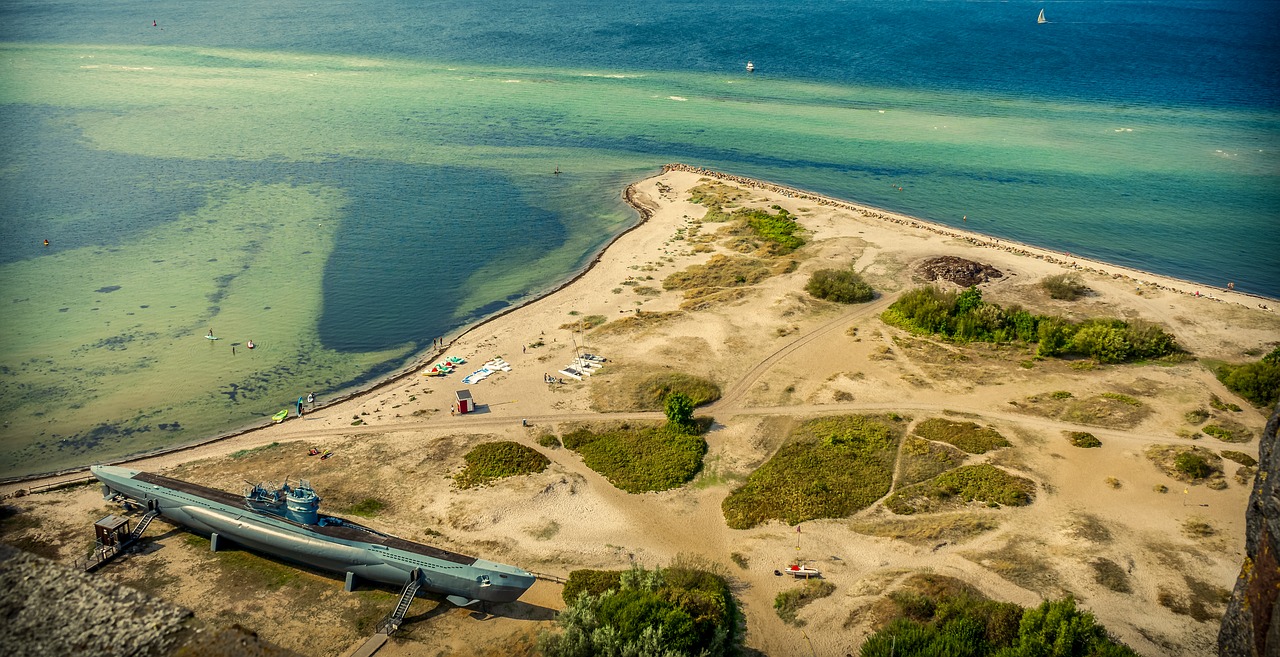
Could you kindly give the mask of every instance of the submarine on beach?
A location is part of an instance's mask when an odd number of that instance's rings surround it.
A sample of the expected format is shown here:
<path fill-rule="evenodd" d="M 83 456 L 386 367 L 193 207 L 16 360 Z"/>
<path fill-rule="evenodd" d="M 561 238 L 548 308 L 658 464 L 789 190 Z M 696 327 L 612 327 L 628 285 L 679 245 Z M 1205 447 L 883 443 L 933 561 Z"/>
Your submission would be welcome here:
<path fill-rule="evenodd" d="M 167 519 L 211 538 L 211 549 L 218 550 L 219 540 L 228 540 L 251 550 L 322 570 L 346 574 L 349 589 L 356 577 L 400 587 L 416 578 L 420 588 L 444 595 L 452 603 L 463 607 L 478 602 L 515 602 L 536 581 L 533 574 L 520 568 L 471 557 L 389 535 L 348 520 L 318 513 L 321 498 L 304 479 L 293 487 L 286 483 L 277 488 L 255 483 L 243 496 L 151 473 L 115 466 L 92 466 L 91 472 L 103 485 L 104 498 L 119 495 L 139 503 Z"/>

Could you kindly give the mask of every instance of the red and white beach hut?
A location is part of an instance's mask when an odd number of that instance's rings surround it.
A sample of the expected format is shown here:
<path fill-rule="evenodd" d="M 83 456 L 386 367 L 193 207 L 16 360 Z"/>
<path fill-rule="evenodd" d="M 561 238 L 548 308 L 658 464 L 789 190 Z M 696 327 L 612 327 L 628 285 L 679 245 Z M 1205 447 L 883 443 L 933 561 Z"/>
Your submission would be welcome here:
<path fill-rule="evenodd" d="M 453 409 L 460 414 L 464 414 L 475 410 L 475 403 L 469 390 L 461 390 L 456 392 L 456 401 Z"/>

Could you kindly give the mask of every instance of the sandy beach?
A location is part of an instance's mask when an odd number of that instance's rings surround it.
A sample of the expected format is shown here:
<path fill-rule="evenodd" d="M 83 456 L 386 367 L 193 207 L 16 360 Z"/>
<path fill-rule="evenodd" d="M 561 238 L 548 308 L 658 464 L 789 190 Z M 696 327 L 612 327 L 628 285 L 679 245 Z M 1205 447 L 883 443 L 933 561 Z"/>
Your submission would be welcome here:
<path fill-rule="evenodd" d="M 387 509 L 366 522 L 377 529 L 562 578 L 575 569 L 665 565 L 680 556 L 715 563 L 733 578 L 747 618 L 747 645 L 768 655 L 853 655 L 874 626 L 877 601 L 913 573 L 945 574 L 963 580 L 992 598 L 1030 605 L 1070 593 L 1121 639 L 1144 655 L 1201 655 L 1211 652 L 1223 603 L 1217 594 L 1232 587 L 1244 551 L 1244 511 L 1250 485 L 1229 461 L 1221 490 L 1174 481 L 1143 454 L 1152 445 L 1190 445 L 1255 454 L 1264 415 L 1230 393 L 1197 361 L 1087 367 L 1056 360 L 1032 361 L 1026 348 L 952 344 L 915 337 L 882 323 L 878 315 L 902 293 L 922 283 L 918 263 L 933 256 L 955 256 L 990 265 L 1003 274 L 981 285 L 984 300 L 1077 319 L 1110 316 L 1159 324 L 1196 358 L 1244 363 L 1275 344 L 1280 328 L 1274 301 L 1044 250 L 780 186 L 680 165 L 671 165 L 625 192 L 645 220 L 612 242 L 589 268 L 553 292 L 468 330 L 390 381 L 294 418 L 188 449 L 132 460 L 127 465 L 232 491 L 250 481 L 308 477 L 334 510 L 370 497 L 385 501 Z M 969 419 L 1000 431 L 1014 446 L 965 461 L 995 465 L 1036 482 L 1037 500 L 1025 508 L 963 508 L 949 514 L 985 519 L 992 528 L 970 536 L 920 542 L 893 538 L 887 528 L 899 520 L 878 502 L 848 518 L 736 530 L 726 527 L 720 502 L 777 449 L 790 428 L 809 417 L 874 412 Z M 385 607 L 390 595 L 344 595 L 341 579 L 304 571 L 301 583 L 275 587 L 221 571 L 187 534 L 158 521 L 148 533 L 155 548 L 104 569 L 103 575 L 186 606 L 208 623 L 238 622 L 278 645 L 311 654 L 345 655 L 369 629 L 355 620 Z M 715 419 L 702 472 L 689 485 L 659 493 L 631 494 L 618 490 L 569 450 L 542 448 L 537 438 L 588 422 L 661 420 L 661 413 L 625 409 L 617 400 L 637 376 L 655 371 L 683 372 L 716 381 L 723 396 L 697 413 Z M 786 208 L 803 225 L 807 242 L 788 269 L 717 303 L 689 306 L 679 291 L 662 288 L 665 277 L 733 251 L 689 193 L 710 183 L 732 191 L 735 207 Z M 379 655 L 523 654 L 562 606 L 559 585 L 549 579 L 486 617 L 431 598 L 417 601 L 404 632 Z M 0 539 L 44 543 L 59 560 L 72 561 L 92 538 L 88 519 L 108 509 L 91 485 L 5 500 L 38 521 Z M 461 491 L 450 480 L 470 447 L 489 440 L 513 440 L 540 450 L 552 460 L 547 471 Z M 1079 398 L 1108 393 L 1134 398 L 1143 412 L 1131 420 L 1084 423 L 1028 410 L 1028 397 L 1064 390 Z M 802 627 L 783 622 L 773 611 L 774 596 L 793 585 L 773 572 L 794 559 L 813 561 L 837 589 L 801 611 Z M 879 293 L 874 302 L 845 306 L 815 301 L 803 289 L 813 270 L 848 266 L 860 271 Z M 1232 444 L 1187 430 L 1186 412 L 1208 406 L 1212 396 L 1241 405 L 1241 411 L 1214 411 L 1251 431 L 1252 441 Z M 1037 285 L 1045 276 L 1075 271 L 1092 292 L 1076 302 L 1052 301 Z M 1103 586 L 1093 575 L 1098 557 L 1123 565 L 1133 586 L 1126 593 Z M 609 359 L 599 372 L 579 382 L 561 372 L 583 350 Z M 460 379 L 496 356 L 512 367 L 467 387 Z M 423 376 L 425 369 L 447 355 L 467 359 L 459 371 L 444 377 Z M 1095 450 L 1075 448 L 1062 437 L 1068 431 L 1091 431 L 1103 444 Z M 479 413 L 451 415 L 455 390 L 473 393 Z M 318 596 L 308 618 L 288 610 L 302 590 Z M 4 495 L 59 481 L 52 478 L 0 485 Z M 218 587 L 234 580 L 244 596 L 220 596 Z M 325 462 L 306 455 L 310 447 L 334 451 Z M 1209 532 L 1187 533 L 1188 522 L 1207 524 Z M 582 330 L 587 317 L 603 317 L 600 327 Z"/>

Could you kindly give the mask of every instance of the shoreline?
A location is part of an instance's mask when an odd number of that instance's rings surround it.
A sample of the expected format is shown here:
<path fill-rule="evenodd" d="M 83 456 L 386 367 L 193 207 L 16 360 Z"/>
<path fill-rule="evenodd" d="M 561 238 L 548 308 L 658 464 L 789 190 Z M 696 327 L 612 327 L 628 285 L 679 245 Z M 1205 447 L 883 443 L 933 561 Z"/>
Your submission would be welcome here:
<path fill-rule="evenodd" d="M 313 412 L 366 396 L 371 396 L 411 376 L 476 331 L 516 311 L 553 296 L 580 280 L 600 264 L 609 250 L 622 238 L 643 226 L 652 218 L 655 209 L 644 206 L 635 196 L 637 185 L 671 171 L 685 172 L 853 212 L 867 219 L 883 221 L 907 228 L 923 230 L 946 237 L 963 240 L 976 247 L 999 249 L 1018 256 L 1037 259 L 1066 268 L 1131 281 L 1137 285 L 1223 303 L 1234 303 L 1253 309 L 1276 310 L 1259 303 L 1249 304 L 1251 300 L 1278 301 L 1269 297 L 1204 285 L 1216 294 L 1196 295 L 1179 286 L 1198 287 L 1194 282 L 1062 253 L 1012 240 L 999 239 L 977 232 L 954 228 L 943 224 L 766 181 L 679 163 L 668 163 L 657 172 L 628 184 L 622 191 L 622 198 L 638 215 L 637 220 L 602 244 L 588 262 L 567 278 L 541 292 L 529 295 L 512 305 L 460 330 L 439 347 L 419 353 L 402 367 L 380 378 L 344 392 L 313 407 Z M 258 422 L 196 441 L 50 472 L 36 473 L 0 479 L 0 487 L 14 487 L 25 483 L 47 482 L 36 486 L 57 486 L 81 480 L 91 465 L 125 465 L 139 461 L 191 451 L 251 434 L 275 426 L 269 418 Z"/>
<path fill-rule="evenodd" d="M 441 346 L 419 353 L 401 368 L 373 381 L 343 392 L 325 402 L 316 404 L 309 412 L 313 412 L 343 403 L 394 384 L 416 373 L 432 361 L 446 353 L 460 340 L 477 330 L 515 311 L 560 292 L 585 276 L 601 262 L 608 249 L 620 239 L 644 225 L 653 215 L 653 209 L 644 206 L 634 198 L 636 186 L 651 175 L 626 185 L 622 193 L 623 200 L 639 214 L 637 220 L 602 244 L 587 264 L 581 267 L 569 277 L 539 293 L 528 295 L 520 301 L 473 324 L 465 326 Z M 125 465 L 137 461 L 189 451 L 246 435 L 274 426 L 277 424 L 268 418 L 261 421 L 193 442 L 130 454 L 119 458 L 48 472 L 0 478 L 0 486 L 6 487 L 32 482 L 70 477 L 87 472 L 92 465 Z M 47 483 L 51 486 L 65 485 L 69 482 Z"/>
<path fill-rule="evenodd" d="M 663 171 L 682 171 L 748 186 L 798 199 L 810 200 L 824 206 L 840 208 L 856 212 L 867 218 L 877 219 L 924 230 L 949 237 L 967 240 L 975 246 L 1001 249 L 1014 254 L 1031 257 L 1077 270 L 1106 275 L 1116 278 L 1128 278 L 1140 284 L 1151 285 L 1163 290 L 1223 302 L 1232 302 L 1255 309 L 1241 299 L 1217 298 L 1211 295 L 1199 295 L 1177 287 L 1204 288 L 1227 297 L 1239 297 L 1270 302 L 1280 302 L 1278 298 L 1206 284 L 1053 250 L 1010 239 L 999 239 L 979 232 L 956 228 L 936 222 L 875 207 L 837 199 L 797 188 L 680 163 L 664 164 Z M 1079 261 L 1092 266 L 1080 266 Z M 1274 311 L 1270 307 L 1260 309 Z"/>

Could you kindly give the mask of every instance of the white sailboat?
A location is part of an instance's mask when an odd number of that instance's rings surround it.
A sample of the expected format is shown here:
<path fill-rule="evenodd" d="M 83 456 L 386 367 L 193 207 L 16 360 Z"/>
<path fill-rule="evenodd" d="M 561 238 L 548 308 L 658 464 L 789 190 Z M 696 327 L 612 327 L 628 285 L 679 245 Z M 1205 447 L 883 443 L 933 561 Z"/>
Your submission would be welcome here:
<path fill-rule="evenodd" d="M 1048 22 L 1045 17 L 1043 8 L 1041 9 L 1037 19 L 1037 24 L 1043 24 Z"/>
<path fill-rule="evenodd" d="M 746 71 L 748 72 L 752 72 L 756 69 L 752 61 L 748 61 L 746 65 Z"/>

